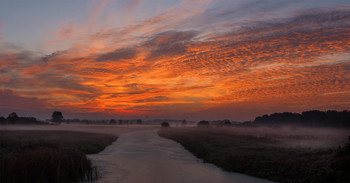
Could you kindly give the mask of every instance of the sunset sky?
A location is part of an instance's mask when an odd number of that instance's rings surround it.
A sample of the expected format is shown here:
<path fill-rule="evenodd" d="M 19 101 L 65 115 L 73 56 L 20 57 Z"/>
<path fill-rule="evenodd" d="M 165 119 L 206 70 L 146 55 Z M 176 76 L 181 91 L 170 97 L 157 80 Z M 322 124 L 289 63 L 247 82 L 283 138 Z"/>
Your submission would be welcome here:
<path fill-rule="evenodd" d="M 6 116 L 13 111 L 22 116 L 32 116 L 42 119 L 49 118 L 53 110 L 60 110 L 66 118 L 88 118 L 92 119 L 131 118 L 154 119 L 158 118 L 185 119 L 191 120 L 210 119 L 253 120 L 257 115 L 283 111 L 298 112 L 309 110 L 350 110 L 350 0 L 181 0 L 33 0 L 0 0 L 0 116 Z"/>

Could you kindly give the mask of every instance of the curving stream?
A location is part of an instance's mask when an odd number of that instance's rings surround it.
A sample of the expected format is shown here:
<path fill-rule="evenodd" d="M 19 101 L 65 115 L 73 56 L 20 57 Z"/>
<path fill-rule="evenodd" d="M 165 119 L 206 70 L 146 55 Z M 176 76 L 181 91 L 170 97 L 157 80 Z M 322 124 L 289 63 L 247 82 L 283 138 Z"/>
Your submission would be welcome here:
<path fill-rule="evenodd" d="M 203 163 L 180 145 L 176 142 L 157 136 L 157 130 L 147 130 L 122 134 L 117 141 L 98 154 L 88 156 L 96 166 L 98 166 L 103 177 L 96 182 L 105 183 L 188 183 L 240 183 L 271 182 L 266 180 L 237 173 L 230 173 L 222 170 L 211 164 Z"/>

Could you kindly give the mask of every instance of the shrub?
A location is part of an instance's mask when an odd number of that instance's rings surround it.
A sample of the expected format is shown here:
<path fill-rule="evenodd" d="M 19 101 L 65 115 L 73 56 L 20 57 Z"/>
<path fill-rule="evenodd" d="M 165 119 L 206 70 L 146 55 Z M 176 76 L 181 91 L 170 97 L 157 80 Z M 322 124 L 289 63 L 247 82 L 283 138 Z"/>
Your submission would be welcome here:
<path fill-rule="evenodd" d="M 163 122 L 162 124 L 161 122 L 161 127 L 165 128 L 169 128 L 170 126 L 168 122 Z"/>
<path fill-rule="evenodd" d="M 209 121 L 201 120 L 203 121 L 198 122 L 197 126 L 200 127 L 209 127 L 210 126 Z"/>

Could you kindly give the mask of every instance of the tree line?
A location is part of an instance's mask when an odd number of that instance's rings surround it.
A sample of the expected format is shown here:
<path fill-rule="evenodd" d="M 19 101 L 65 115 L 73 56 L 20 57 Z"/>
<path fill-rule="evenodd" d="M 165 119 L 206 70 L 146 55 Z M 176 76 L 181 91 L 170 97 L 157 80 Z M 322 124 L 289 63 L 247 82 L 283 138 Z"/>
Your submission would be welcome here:
<path fill-rule="evenodd" d="M 227 119 L 221 120 L 208 121 L 204 120 L 198 122 L 197 125 L 199 127 L 207 127 L 212 125 L 217 126 L 244 126 L 251 127 L 264 125 L 273 126 L 285 125 L 294 126 L 324 127 L 346 128 L 350 128 L 350 111 L 347 110 L 341 111 L 330 110 L 326 111 L 312 110 L 310 111 L 305 111 L 301 113 L 296 113 L 288 112 L 268 114 L 256 117 L 254 121 L 245 121 L 243 122 L 231 121 Z"/>
<path fill-rule="evenodd" d="M 297 125 L 315 127 L 313 126 L 327 127 L 350 128 L 350 111 L 347 110 L 341 111 L 330 110 L 326 111 L 312 110 L 310 111 L 305 111 L 301 113 L 296 113 L 288 112 L 268 114 L 256 117 L 254 121 L 239 122 L 227 120 L 228 119 L 209 122 L 204 120 L 199 122 L 199 126 L 205 126 L 210 124 L 223 125 L 249 125 L 247 126 L 256 125 Z M 0 116 L 0 124 L 41 124 L 46 123 L 33 117 L 19 117 L 15 112 L 11 112 L 7 118 Z M 69 119 L 64 119 L 62 112 L 58 111 L 54 111 L 51 116 L 50 122 L 56 124 L 63 122 L 84 122 L 89 123 L 89 120 Z M 118 120 L 112 119 L 107 123 L 112 124 L 130 124 L 129 120 Z M 143 123 L 141 119 L 135 120 L 136 124 L 141 124 Z M 186 119 L 181 123 L 186 124 Z"/>
<path fill-rule="evenodd" d="M 12 112 L 12 114 L 11 112 L 7 118 L 0 116 L 0 124 L 33 124 L 40 123 L 36 118 L 32 117 L 20 117 L 14 112 Z"/>
<path fill-rule="evenodd" d="M 118 121 L 114 119 L 106 120 L 93 121 L 85 119 L 65 119 L 63 116 L 62 112 L 58 111 L 54 111 L 51 116 L 51 119 L 47 119 L 46 121 L 40 121 L 33 117 L 20 117 L 14 112 L 10 113 L 7 118 L 0 116 L 0 124 L 59 124 L 63 122 L 70 123 L 84 123 L 88 124 L 93 123 L 98 123 L 117 124 L 134 124 L 132 123 L 139 124 L 143 124 L 143 122 L 141 119 L 133 120 L 125 120 L 119 119 Z"/>
<path fill-rule="evenodd" d="M 345 110 L 343 111 L 327 110 L 329 111 L 310 110 L 312 111 L 305 111 L 301 113 L 290 113 L 292 112 L 274 113 L 269 115 L 265 114 L 266 115 L 256 117 L 252 124 L 263 125 L 294 125 L 309 126 L 314 127 L 312 126 L 329 127 L 350 128 L 350 111 Z"/>
<path fill-rule="evenodd" d="M 7 118 L 0 116 L 0 124 L 47 124 L 44 122 L 39 120 L 34 117 L 20 117 L 14 112 L 13 112 L 9 114 Z M 64 119 L 62 113 L 58 111 L 54 111 L 51 116 L 51 120 L 50 121 L 54 123 L 59 123 L 63 121 L 64 121 Z"/>

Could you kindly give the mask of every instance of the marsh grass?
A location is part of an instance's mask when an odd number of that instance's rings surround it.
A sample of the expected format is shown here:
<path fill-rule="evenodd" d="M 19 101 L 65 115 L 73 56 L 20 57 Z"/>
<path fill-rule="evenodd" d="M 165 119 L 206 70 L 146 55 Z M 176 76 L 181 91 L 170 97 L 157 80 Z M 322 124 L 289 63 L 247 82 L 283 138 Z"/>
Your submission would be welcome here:
<path fill-rule="evenodd" d="M 228 171 L 238 172 L 279 182 L 294 182 L 298 183 L 315 182 L 350 182 L 350 149 L 349 144 L 342 148 L 325 147 L 291 146 L 286 145 L 285 140 L 285 136 L 281 135 L 276 137 L 269 135 L 263 136 L 255 134 L 239 133 L 229 133 L 224 129 L 216 129 L 212 128 L 208 129 L 196 128 L 171 128 L 169 129 L 161 129 L 158 133 L 160 136 L 177 141 L 196 156 L 205 162 L 212 163 Z M 296 136 L 299 140 L 303 140 L 300 136 Z M 311 137 L 306 136 L 307 140 Z"/>
<path fill-rule="evenodd" d="M 85 154 L 90 154 L 99 152 L 116 140 L 117 136 L 100 134 L 80 132 L 58 131 L 0 131 L 0 182 L 78 182 L 95 180 L 99 177 L 97 168 L 92 166 L 91 161 L 87 158 Z"/>

